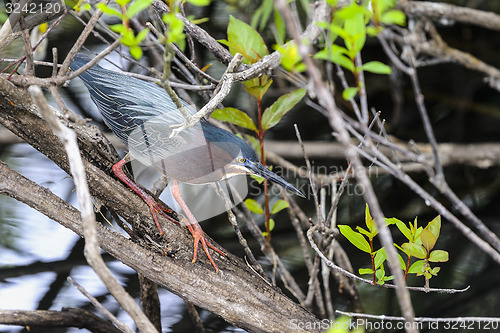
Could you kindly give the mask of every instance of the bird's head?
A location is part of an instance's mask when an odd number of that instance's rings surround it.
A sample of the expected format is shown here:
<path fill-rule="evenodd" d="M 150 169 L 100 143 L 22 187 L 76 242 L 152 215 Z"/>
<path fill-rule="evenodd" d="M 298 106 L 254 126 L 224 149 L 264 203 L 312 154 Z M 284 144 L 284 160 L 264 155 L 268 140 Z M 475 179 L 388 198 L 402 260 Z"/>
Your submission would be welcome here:
<path fill-rule="evenodd" d="M 206 142 L 210 143 L 212 155 L 222 159 L 219 165 L 223 167 L 226 177 L 230 177 L 234 175 L 250 173 L 261 177 L 281 186 L 289 191 L 294 193 L 302 197 L 305 197 L 303 193 L 261 163 L 254 149 L 245 141 L 234 134 L 212 125 L 204 121 L 201 122 Z"/>

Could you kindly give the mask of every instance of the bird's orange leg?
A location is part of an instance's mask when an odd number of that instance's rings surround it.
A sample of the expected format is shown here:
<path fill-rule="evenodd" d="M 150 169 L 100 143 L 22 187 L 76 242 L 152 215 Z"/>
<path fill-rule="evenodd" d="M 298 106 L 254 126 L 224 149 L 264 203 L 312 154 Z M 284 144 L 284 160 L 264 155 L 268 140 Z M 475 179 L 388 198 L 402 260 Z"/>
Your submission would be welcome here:
<path fill-rule="evenodd" d="M 199 242 L 201 241 L 202 247 L 211 263 L 215 269 L 216 273 L 219 272 L 218 268 L 211 256 L 209 252 L 208 247 L 212 248 L 215 251 L 224 256 L 226 255 L 219 249 L 212 244 L 206 239 L 205 234 L 194 216 L 185 203 L 181 196 L 179 187 L 178 182 L 174 180 L 172 184 L 172 194 L 175 199 L 181 207 L 187 216 L 189 223 L 184 222 L 188 228 L 192 235 L 194 239 L 194 253 L 192 263 L 194 263 L 197 259 L 197 251 Z"/>
<path fill-rule="evenodd" d="M 146 202 L 149 207 L 157 227 L 161 235 L 163 232 L 159 223 L 156 216 L 156 211 L 162 215 L 169 220 L 179 225 L 179 222 L 167 214 L 172 214 L 173 210 L 159 204 L 151 195 L 146 192 L 125 175 L 122 168 L 128 162 L 127 158 L 124 158 L 114 165 L 113 165 L 112 169 L 115 175 L 123 182 L 128 186 L 136 193 Z"/>

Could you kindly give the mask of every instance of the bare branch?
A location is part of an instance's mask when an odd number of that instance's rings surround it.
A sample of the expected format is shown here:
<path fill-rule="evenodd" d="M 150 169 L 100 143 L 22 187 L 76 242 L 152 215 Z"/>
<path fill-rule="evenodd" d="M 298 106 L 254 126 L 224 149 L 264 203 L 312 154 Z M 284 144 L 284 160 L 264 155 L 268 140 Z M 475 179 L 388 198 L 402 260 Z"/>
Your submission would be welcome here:
<path fill-rule="evenodd" d="M 22 310 L 0 310 L 0 324 L 8 325 L 31 326 L 35 327 L 39 326 L 44 327 L 70 327 L 85 328 L 92 332 L 99 333 L 118 333 L 122 332 L 110 323 L 95 315 L 86 310 L 70 308 L 66 308 L 61 311 L 37 310 L 32 311 Z"/>
<path fill-rule="evenodd" d="M 115 324 L 122 332 L 127 333 L 133 333 L 134 331 L 116 318 L 113 314 L 109 311 L 95 298 L 88 292 L 79 284 L 72 278 L 68 276 L 67 280 L 79 290 L 96 308 Z"/>
<path fill-rule="evenodd" d="M 457 6 L 445 3 L 429 2 L 415 1 L 401 0 L 396 3 L 396 8 L 397 8 L 403 11 L 408 15 L 428 17 L 437 20 L 441 20 L 445 19 L 470 24 L 494 30 L 500 30 L 500 16 L 492 12 L 487 12 L 475 9 Z"/>

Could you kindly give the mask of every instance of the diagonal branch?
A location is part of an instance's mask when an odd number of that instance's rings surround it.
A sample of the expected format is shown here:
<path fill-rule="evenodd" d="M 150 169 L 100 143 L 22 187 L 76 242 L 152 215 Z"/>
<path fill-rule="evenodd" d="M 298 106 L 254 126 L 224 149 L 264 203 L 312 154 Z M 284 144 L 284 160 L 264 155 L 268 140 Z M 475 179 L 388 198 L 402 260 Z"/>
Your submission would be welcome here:
<path fill-rule="evenodd" d="M 88 126 L 68 123 L 77 134 L 87 176 L 90 192 L 109 208 L 119 214 L 127 221 L 135 226 L 138 234 L 144 237 L 139 244 L 132 242 L 121 235 L 99 225 L 97 235 L 102 249 L 154 282 L 190 301 L 197 306 L 212 312 L 234 325 L 253 332 L 288 332 L 297 330 L 293 322 L 315 322 L 317 318 L 284 295 L 274 287 L 268 285 L 240 260 L 229 253 L 223 258 L 215 258 L 222 273 L 216 275 L 207 259 L 201 258 L 192 265 L 192 239 L 187 231 L 160 217 L 164 234 L 159 238 L 147 206 L 143 201 L 101 169 L 110 170 L 114 160 L 100 133 Z M 0 123 L 47 156 L 65 171 L 69 173 L 68 161 L 60 142 L 43 120 L 30 111 L 34 109 L 29 96 L 24 90 L 15 87 L 7 81 L 0 78 Z M 83 233 L 80 212 L 50 192 L 15 172 L 2 163 L 0 167 L 0 192 L 25 203 L 80 235 Z M 165 249 L 176 249 L 173 257 L 165 257 L 160 250 L 152 250 L 153 244 L 147 240 L 146 235 Z M 314 332 L 318 330 L 312 326 L 309 331 Z"/>

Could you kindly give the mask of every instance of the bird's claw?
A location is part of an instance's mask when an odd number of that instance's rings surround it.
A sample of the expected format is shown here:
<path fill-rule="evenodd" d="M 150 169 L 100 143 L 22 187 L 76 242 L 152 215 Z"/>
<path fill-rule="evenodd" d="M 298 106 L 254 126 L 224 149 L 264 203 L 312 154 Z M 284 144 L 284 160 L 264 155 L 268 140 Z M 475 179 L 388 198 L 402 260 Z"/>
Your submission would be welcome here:
<path fill-rule="evenodd" d="M 207 247 L 213 248 L 212 249 L 223 256 L 226 256 L 225 253 L 216 247 L 206 238 L 204 233 L 198 223 L 194 224 L 190 224 L 184 223 L 186 224 L 194 239 L 194 245 L 193 249 L 194 253 L 193 256 L 192 263 L 195 263 L 197 259 L 197 255 L 198 245 L 201 242 L 203 250 L 204 250 L 209 260 L 217 273 L 220 272 L 212 257 Z"/>

